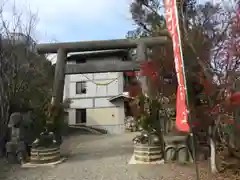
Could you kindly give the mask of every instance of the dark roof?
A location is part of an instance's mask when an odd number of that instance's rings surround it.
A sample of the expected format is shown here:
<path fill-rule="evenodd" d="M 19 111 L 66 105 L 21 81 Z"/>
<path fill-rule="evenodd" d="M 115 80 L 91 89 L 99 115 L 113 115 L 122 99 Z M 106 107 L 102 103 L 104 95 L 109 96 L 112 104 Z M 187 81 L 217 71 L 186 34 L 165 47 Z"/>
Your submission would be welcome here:
<path fill-rule="evenodd" d="M 114 96 L 108 99 L 110 102 L 114 102 L 114 101 L 127 99 L 131 99 L 133 98 L 128 95 L 122 94 L 119 95 L 115 96 Z"/>
<path fill-rule="evenodd" d="M 67 60 L 70 61 L 77 61 L 82 62 L 80 61 L 85 61 L 90 58 L 93 59 L 99 59 L 109 57 L 117 57 L 122 58 L 126 60 L 129 56 L 129 50 L 110 50 L 106 51 L 96 51 L 87 53 L 73 54 L 68 56 Z"/>

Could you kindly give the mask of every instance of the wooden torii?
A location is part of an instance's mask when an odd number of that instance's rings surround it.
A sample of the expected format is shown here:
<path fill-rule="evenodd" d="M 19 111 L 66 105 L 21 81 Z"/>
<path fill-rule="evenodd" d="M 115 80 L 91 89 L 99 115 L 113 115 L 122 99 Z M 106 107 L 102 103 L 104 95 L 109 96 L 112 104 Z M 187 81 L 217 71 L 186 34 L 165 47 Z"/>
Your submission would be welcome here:
<path fill-rule="evenodd" d="M 147 60 L 147 48 L 152 48 L 150 47 L 165 45 L 169 40 L 167 32 L 163 32 L 162 36 L 151 38 L 127 39 L 106 40 L 102 41 L 93 41 L 71 42 L 58 43 L 40 44 L 36 46 L 38 53 L 42 54 L 53 53 L 57 53 L 57 59 L 55 71 L 54 83 L 53 87 L 52 104 L 54 106 L 58 106 L 63 100 L 64 86 L 65 74 L 80 74 L 84 73 L 113 72 L 136 71 L 140 69 L 139 63 Z M 87 62 L 82 64 L 66 64 L 67 58 L 67 54 L 75 52 L 98 51 L 105 50 L 126 49 L 130 49 L 133 48 L 137 48 L 137 56 L 136 61 L 124 61 L 112 64 L 108 64 L 104 66 L 98 67 L 91 65 L 90 67 Z M 147 87 L 145 78 L 143 77 L 141 81 L 143 87 Z"/>

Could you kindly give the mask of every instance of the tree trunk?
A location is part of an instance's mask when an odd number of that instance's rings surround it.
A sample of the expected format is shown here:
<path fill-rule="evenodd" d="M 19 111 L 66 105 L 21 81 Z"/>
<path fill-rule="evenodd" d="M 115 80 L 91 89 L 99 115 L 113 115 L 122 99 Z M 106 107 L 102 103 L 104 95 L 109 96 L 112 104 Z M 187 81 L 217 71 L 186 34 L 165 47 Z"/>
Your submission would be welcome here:
<path fill-rule="evenodd" d="M 216 164 L 216 145 L 212 137 L 209 138 L 210 144 L 210 163 L 211 171 L 212 173 L 216 173 L 218 172 Z"/>

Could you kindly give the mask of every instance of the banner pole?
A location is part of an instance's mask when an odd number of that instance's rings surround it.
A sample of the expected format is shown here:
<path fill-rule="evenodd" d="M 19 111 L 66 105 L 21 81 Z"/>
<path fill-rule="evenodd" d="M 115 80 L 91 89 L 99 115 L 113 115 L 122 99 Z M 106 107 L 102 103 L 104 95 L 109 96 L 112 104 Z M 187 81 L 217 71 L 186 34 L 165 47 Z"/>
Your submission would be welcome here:
<path fill-rule="evenodd" d="M 183 59 L 182 42 L 180 27 L 179 20 L 179 16 L 177 6 L 177 0 L 173 0 L 175 4 L 174 6 L 177 17 L 176 18 L 176 27 L 179 35 L 178 37 L 179 41 L 179 45 L 180 53 L 182 58 L 180 58 L 182 62 L 182 72 L 184 84 L 185 95 L 186 99 L 186 108 L 187 116 L 189 124 L 190 134 L 192 150 L 193 152 L 192 151 L 193 160 L 195 165 L 196 175 L 196 180 L 198 180 L 200 179 L 199 172 L 198 164 L 196 158 L 196 152 L 195 141 L 193 129 L 193 123 L 191 114 L 190 109 L 190 100 L 188 91 L 187 80 L 185 68 L 185 63 Z M 182 34 L 183 36 L 183 31 Z"/>
<path fill-rule="evenodd" d="M 182 45 L 181 38 L 181 34 L 179 24 L 179 17 L 177 5 L 177 0 L 164 0 L 165 2 L 165 9 L 166 21 L 168 29 L 171 35 L 173 44 L 174 58 L 176 71 L 178 82 L 178 88 L 176 106 L 176 124 L 180 131 L 184 131 L 190 133 L 193 160 L 195 164 L 196 172 L 196 179 L 199 180 L 199 172 L 198 165 L 196 159 L 196 150 L 194 138 L 193 127 L 192 117 L 190 111 L 190 101 L 187 84 L 187 79 L 186 75 L 184 62 L 183 57 Z"/>

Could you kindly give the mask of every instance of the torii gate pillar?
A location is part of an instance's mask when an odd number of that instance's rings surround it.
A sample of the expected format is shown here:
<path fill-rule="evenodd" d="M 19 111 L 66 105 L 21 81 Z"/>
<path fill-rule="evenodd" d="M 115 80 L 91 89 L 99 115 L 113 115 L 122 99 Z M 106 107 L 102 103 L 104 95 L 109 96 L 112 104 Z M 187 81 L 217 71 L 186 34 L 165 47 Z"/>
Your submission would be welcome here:
<path fill-rule="evenodd" d="M 64 91 L 65 71 L 66 60 L 67 58 L 67 53 L 64 49 L 60 48 L 57 52 L 57 60 L 55 70 L 54 80 L 53 91 L 52 100 L 51 104 L 54 106 L 57 106 L 62 103 L 63 99 Z"/>

